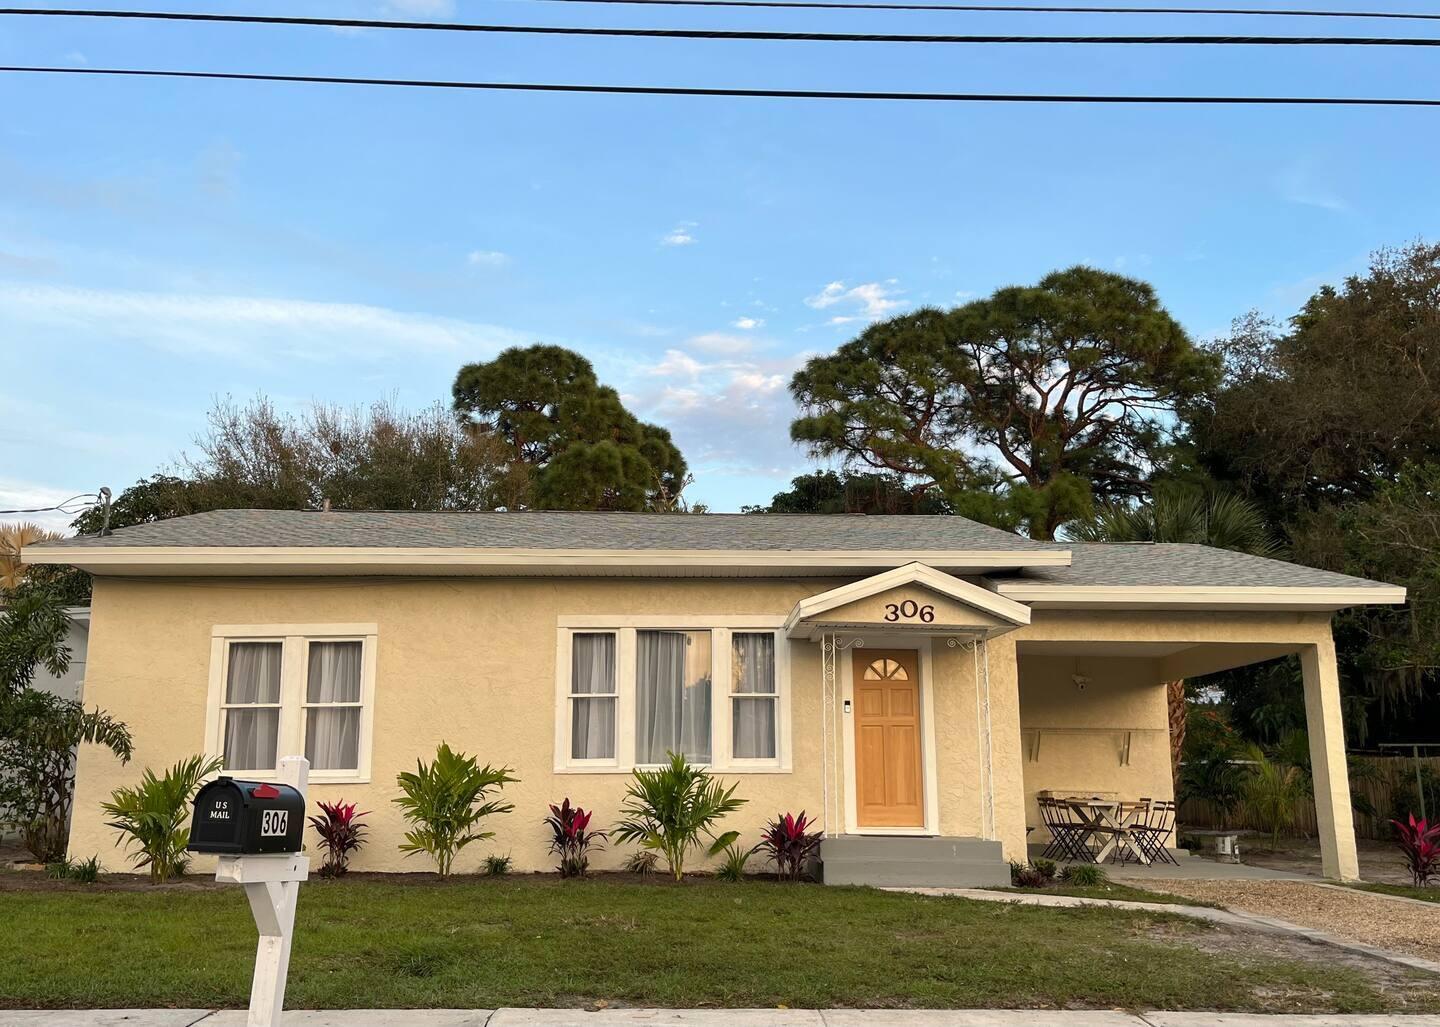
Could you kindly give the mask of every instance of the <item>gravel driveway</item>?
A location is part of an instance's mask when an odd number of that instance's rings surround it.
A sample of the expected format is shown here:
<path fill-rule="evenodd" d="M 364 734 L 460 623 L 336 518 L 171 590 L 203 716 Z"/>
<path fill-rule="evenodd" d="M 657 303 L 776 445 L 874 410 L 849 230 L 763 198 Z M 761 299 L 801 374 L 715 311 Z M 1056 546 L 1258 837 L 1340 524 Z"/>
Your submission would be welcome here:
<path fill-rule="evenodd" d="M 1400 900 L 1370 892 L 1314 885 L 1297 881 L 1234 881 L 1154 880 L 1145 887 L 1220 905 L 1225 908 L 1283 919 L 1377 947 L 1389 949 L 1440 962 L 1440 906 Z"/>

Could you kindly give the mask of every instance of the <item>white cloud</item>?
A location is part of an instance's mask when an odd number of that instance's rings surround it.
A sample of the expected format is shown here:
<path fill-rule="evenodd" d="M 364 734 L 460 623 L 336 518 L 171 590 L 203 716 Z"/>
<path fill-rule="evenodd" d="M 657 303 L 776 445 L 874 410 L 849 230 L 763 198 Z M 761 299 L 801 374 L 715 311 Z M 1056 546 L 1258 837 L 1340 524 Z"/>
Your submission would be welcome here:
<path fill-rule="evenodd" d="M 872 321 L 883 319 L 907 304 L 906 300 L 897 298 L 902 292 L 896 288 L 896 279 L 889 279 L 883 282 L 870 282 L 848 287 L 844 281 L 832 281 L 818 293 L 805 299 L 805 304 L 819 311 L 838 306 L 852 310 L 854 314 L 838 314 L 830 319 L 830 324 L 841 324 L 860 319 Z"/>
<path fill-rule="evenodd" d="M 69 525 L 84 508 L 85 500 L 78 500 L 67 504 L 77 493 L 77 489 L 65 489 L 8 478 L 0 478 L 0 510 L 31 509 L 65 504 L 68 512 L 49 511 L 40 513 L 10 514 L 0 514 L 0 523 L 14 523 L 29 522 L 50 530 L 70 534 Z"/>
<path fill-rule="evenodd" d="M 764 326 L 765 322 L 764 318 L 755 318 L 747 316 L 742 316 L 732 322 L 732 326 L 738 329 L 748 331 L 756 329 Z"/>
<path fill-rule="evenodd" d="M 1287 202 L 1335 212 L 1344 212 L 1350 210 L 1350 204 L 1332 188 L 1318 180 L 1309 160 L 1300 160 L 1281 170 L 1275 177 L 1273 183 L 1281 198 Z"/>
<path fill-rule="evenodd" d="M 374 360 L 420 353 L 460 353 L 473 359 L 528 340 L 529 334 L 493 325 L 360 304 L 324 302 L 283 298 L 134 292 L 0 283 L 0 320 L 12 330 L 21 323 L 61 329 L 68 337 L 130 343 L 185 355 L 210 354 L 253 365 L 279 359 L 326 363 L 344 360 Z"/>
<path fill-rule="evenodd" d="M 721 332 L 710 332 L 691 337 L 685 344 L 688 348 L 712 355 L 726 357 L 735 357 L 753 352 L 758 347 L 753 337 L 737 335 Z"/>
<path fill-rule="evenodd" d="M 681 222 L 661 239 L 662 245 L 671 246 L 683 246 L 695 244 L 696 240 L 692 232 L 693 228 L 698 227 L 697 222 Z"/>
<path fill-rule="evenodd" d="M 467 256 L 467 263 L 473 266 L 496 267 L 502 267 L 509 264 L 511 259 L 507 253 L 494 250 L 471 250 Z"/>

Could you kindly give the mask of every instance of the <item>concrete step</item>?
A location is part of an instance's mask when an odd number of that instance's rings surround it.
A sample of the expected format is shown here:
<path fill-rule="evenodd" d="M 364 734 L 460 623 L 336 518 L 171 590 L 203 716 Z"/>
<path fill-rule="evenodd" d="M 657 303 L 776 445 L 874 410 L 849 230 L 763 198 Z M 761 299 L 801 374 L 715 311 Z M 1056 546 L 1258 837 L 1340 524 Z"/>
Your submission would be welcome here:
<path fill-rule="evenodd" d="M 822 878 L 826 884 L 860 884 L 876 886 L 962 887 L 1004 886 L 1010 884 L 1008 864 L 1003 860 L 1000 842 L 975 838 L 842 835 L 824 839 L 820 856 Z"/>

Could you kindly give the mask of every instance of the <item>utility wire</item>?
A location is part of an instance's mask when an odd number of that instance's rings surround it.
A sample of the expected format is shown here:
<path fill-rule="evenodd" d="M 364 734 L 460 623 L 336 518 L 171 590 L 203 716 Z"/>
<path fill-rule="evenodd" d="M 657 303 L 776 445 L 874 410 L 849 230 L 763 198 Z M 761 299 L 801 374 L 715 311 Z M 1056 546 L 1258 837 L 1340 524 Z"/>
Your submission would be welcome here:
<path fill-rule="evenodd" d="M 173 70 L 72 67 L 0 66 L 0 73 L 15 73 L 320 84 L 465 90 L 636 95 L 689 96 L 1004 103 L 1348 106 L 1383 107 L 1440 107 L 1440 98 L 1249 96 L 1050 94 L 1028 94 L 724 88 L 538 83 L 410 79 Z"/>
<path fill-rule="evenodd" d="M 35 508 L 0 510 L 0 515 L 30 514 L 52 512 L 74 513 L 76 509 L 71 509 L 71 505 L 78 500 L 86 500 L 81 505 L 81 509 L 95 506 L 100 499 L 99 495 L 91 493 L 73 496 L 57 505 Z"/>
<path fill-rule="evenodd" d="M 845 2 L 841 0 L 796 0 L 792 3 L 781 0 L 535 0 L 539 2 L 597 5 L 627 5 L 785 9 L 866 10 L 1088 14 L 1239 16 L 1420 20 L 1440 20 L 1440 14 L 1424 13 L 1335 10 L 1231 8 L 1141 7 L 969 4 L 922 4 L 894 2 Z"/>
<path fill-rule="evenodd" d="M 794 32 L 778 31 L 512 25 L 189 12 L 130 11 L 66 9 L 0 8 L 0 15 L 43 16 L 370 29 L 544 35 L 782 41 L 985 44 L 1224 45 L 1333 45 L 1403 47 L 1440 47 L 1440 38 L 1406 37 L 1259 36 L 1244 35 L 1050 35 L 980 34 L 956 35 Z"/>

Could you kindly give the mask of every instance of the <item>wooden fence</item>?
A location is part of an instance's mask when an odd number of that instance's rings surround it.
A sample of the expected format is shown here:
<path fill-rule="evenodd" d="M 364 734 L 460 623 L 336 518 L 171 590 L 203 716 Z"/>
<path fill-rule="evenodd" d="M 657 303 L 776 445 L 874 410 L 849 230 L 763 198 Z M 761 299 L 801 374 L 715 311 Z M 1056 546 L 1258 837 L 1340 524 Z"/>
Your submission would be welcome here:
<path fill-rule="evenodd" d="M 1393 829 L 1389 823 L 1397 789 L 1407 790 L 1410 796 L 1415 796 L 1417 763 L 1412 757 L 1351 757 L 1352 772 L 1351 787 L 1353 796 L 1365 799 L 1378 815 L 1371 816 L 1354 811 L 1355 829 L 1358 837 L 1385 840 L 1393 838 Z M 1209 800 L 1188 799 L 1180 805 L 1177 817 L 1182 830 L 1186 827 L 1203 830 L 1220 828 L 1222 822 L 1217 809 Z M 1314 837 L 1319 832 L 1313 800 L 1306 798 L 1298 804 L 1294 828 L 1288 833 Z M 1243 805 L 1231 815 L 1228 827 L 1269 832 L 1270 826 L 1252 815 Z M 1440 779 L 1440 756 L 1419 759 L 1423 774 L 1432 779 Z M 1440 821 L 1440 811 L 1432 804 L 1428 811 L 1431 822 Z M 1417 803 L 1414 811 L 1417 817 L 1421 814 Z"/>

